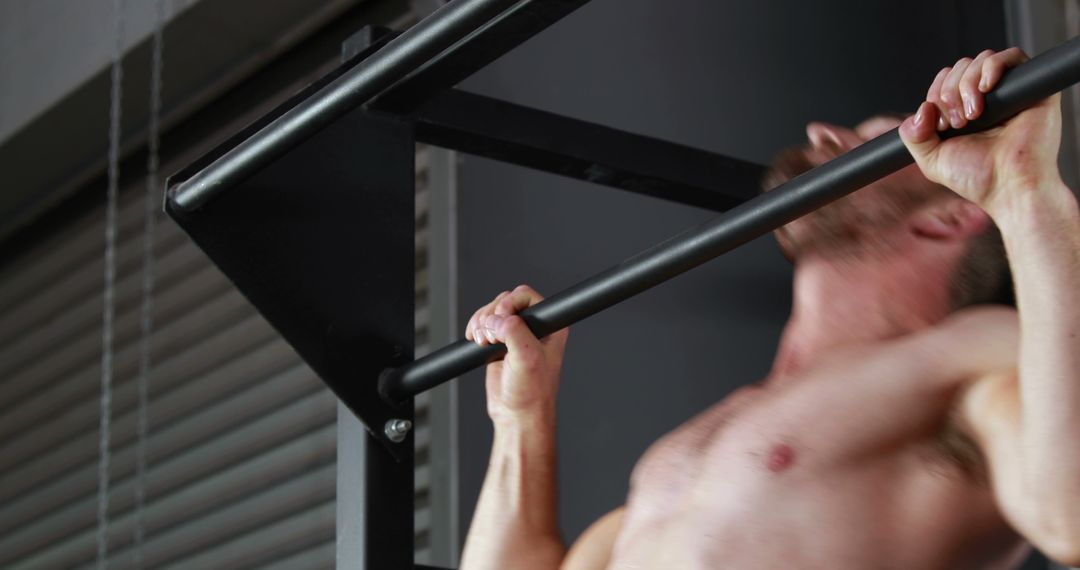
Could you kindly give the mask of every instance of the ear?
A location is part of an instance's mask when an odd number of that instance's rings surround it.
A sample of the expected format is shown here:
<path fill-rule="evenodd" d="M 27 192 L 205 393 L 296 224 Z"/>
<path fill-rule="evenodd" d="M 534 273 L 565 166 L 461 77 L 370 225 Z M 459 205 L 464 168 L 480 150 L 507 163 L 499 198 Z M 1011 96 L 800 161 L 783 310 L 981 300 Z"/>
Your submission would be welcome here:
<path fill-rule="evenodd" d="M 814 148 L 822 148 L 834 146 L 845 152 L 863 143 L 863 139 L 853 130 L 836 125 L 822 122 L 810 122 L 806 128 L 806 135 Z"/>
<path fill-rule="evenodd" d="M 989 215 L 977 205 L 967 200 L 960 198 L 950 198 L 932 204 L 915 213 L 910 225 L 911 231 L 917 236 L 925 239 L 938 240 L 964 240 L 971 236 L 983 232 L 991 222 Z"/>

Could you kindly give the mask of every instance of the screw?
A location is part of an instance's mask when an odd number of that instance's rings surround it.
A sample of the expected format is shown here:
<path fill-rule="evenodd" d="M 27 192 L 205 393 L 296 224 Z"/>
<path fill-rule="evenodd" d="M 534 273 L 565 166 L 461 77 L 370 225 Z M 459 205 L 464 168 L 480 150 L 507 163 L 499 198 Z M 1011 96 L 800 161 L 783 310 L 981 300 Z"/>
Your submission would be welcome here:
<path fill-rule="evenodd" d="M 401 419 L 391 419 L 386 422 L 384 429 L 384 433 L 389 440 L 395 443 L 400 443 L 405 439 L 412 426 L 412 421 Z"/>

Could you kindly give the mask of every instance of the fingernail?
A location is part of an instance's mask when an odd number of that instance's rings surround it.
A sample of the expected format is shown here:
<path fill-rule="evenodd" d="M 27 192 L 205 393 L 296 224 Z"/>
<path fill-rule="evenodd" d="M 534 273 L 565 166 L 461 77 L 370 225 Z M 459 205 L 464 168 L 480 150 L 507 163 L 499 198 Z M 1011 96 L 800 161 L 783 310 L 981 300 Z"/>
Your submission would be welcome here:
<path fill-rule="evenodd" d="M 917 127 L 921 126 L 925 118 L 925 110 L 924 112 L 925 106 L 921 104 L 920 106 L 916 114 L 915 113 L 913 124 Z"/>
<path fill-rule="evenodd" d="M 989 86 L 989 76 L 983 75 L 980 80 L 979 89 L 985 93 Z"/>
<path fill-rule="evenodd" d="M 971 97 L 963 96 L 964 104 L 965 114 L 968 119 L 974 119 L 974 103 Z"/>
<path fill-rule="evenodd" d="M 492 330 L 490 329 L 485 329 L 485 335 L 487 338 L 489 342 L 493 343 L 497 342 L 494 334 Z"/>

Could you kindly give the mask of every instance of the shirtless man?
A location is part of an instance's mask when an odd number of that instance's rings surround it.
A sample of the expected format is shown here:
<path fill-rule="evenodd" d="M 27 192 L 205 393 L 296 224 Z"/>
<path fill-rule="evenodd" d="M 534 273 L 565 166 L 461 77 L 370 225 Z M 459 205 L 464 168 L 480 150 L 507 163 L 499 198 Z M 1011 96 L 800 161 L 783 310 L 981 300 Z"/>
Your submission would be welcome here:
<path fill-rule="evenodd" d="M 627 504 L 598 520 L 568 552 L 560 540 L 556 521 L 555 402 L 567 330 L 538 341 L 515 313 L 542 299 L 526 285 L 502 294 L 471 317 L 465 335 L 478 343 L 505 342 L 509 354 L 487 370 L 488 412 L 496 426 L 491 461 L 465 547 L 462 570 L 735 569 L 988 569 L 1016 567 L 1033 545 L 1062 564 L 1080 566 L 1080 215 L 1075 197 L 1062 183 L 1056 162 L 1060 137 L 1060 97 L 1054 96 L 990 132 L 940 142 L 936 130 L 962 126 L 982 113 L 984 96 L 1024 54 L 1015 49 L 963 59 L 938 74 L 917 112 L 900 125 L 902 137 L 918 163 L 778 231 L 778 240 L 795 265 L 794 306 L 769 377 L 740 390 L 652 445 L 633 471 Z M 901 121 L 878 117 L 852 130 L 818 123 L 808 125 L 808 147 L 779 160 L 772 172 L 774 182 L 863 142 Z M 989 304 L 993 281 L 1006 276 L 998 235 L 1011 261 L 1018 310 Z"/>

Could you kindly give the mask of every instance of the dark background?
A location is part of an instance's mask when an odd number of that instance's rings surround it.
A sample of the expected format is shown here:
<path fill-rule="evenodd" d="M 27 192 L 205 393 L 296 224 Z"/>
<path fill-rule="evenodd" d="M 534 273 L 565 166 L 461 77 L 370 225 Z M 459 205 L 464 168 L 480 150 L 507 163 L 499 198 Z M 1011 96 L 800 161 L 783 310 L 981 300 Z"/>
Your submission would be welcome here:
<path fill-rule="evenodd" d="M 963 56 L 1006 45 L 1001 3 L 978 1 L 867 2 L 863 0 L 722 2 L 714 0 L 596 0 L 469 80 L 467 90 L 764 164 L 783 147 L 803 142 L 806 122 L 819 119 L 850 126 L 873 113 L 914 111 L 937 70 Z M 560 521 L 568 543 L 600 516 L 624 502 L 631 468 L 650 443 L 741 385 L 765 376 L 790 306 L 791 270 L 771 238 L 764 238 L 571 328 L 559 405 Z M 462 161 L 460 200 L 460 313 L 462 320 L 499 292 L 524 282 L 549 295 L 711 216 L 709 212 L 468 156 Z M 492 432 L 484 407 L 482 372 L 475 372 L 461 382 L 461 528 L 468 526 L 487 464 Z"/>

